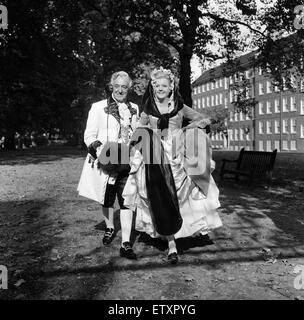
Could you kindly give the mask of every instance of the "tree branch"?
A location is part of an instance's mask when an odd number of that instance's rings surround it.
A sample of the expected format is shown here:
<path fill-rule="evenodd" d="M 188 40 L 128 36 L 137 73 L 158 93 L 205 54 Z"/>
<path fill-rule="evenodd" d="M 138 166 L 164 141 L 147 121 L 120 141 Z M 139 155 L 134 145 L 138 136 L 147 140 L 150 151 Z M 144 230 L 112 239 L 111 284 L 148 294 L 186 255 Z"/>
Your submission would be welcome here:
<path fill-rule="evenodd" d="M 181 48 L 178 43 L 168 36 L 166 36 L 158 32 L 156 34 L 155 30 L 156 31 L 155 29 L 152 30 L 151 28 L 151 34 L 155 34 L 165 42 L 173 47 L 179 54 L 181 50 Z M 126 24 L 129 29 L 140 33 L 142 34 L 146 34 L 148 30 L 144 30 L 144 28 L 141 28 L 137 26 L 129 24 L 126 20 L 125 22 Z"/>
<path fill-rule="evenodd" d="M 94 10 L 98 12 L 105 20 L 107 17 L 103 12 L 100 7 L 99 7 L 94 4 L 90 2 L 92 1 L 86 1 L 86 4 Z"/>
<path fill-rule="evenodd" d="M 242 25 L 246 27 L 252 31 L 259 34 L 265 38 L 268 39 L 269 37 L 259 30 L 256 29 L 252 27 L 246 23 L 241 21 L 228 19 L 223 17 L 218 16 L 212 13 L 208 12 L 209 13 L 202 13 L 202 17 L 203 16 L 209 17 L 217 21 L 230 23 L 234 24 L 238 24 Z"/>

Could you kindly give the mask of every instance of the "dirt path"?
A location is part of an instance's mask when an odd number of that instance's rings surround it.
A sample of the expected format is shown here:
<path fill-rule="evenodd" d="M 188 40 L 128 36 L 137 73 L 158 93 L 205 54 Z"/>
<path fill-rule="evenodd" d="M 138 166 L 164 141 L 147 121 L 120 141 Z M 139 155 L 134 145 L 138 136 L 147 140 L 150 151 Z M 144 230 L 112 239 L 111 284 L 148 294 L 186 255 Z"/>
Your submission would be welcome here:
<path fill-rule="evenodd" d="M 219 183 L 222 207 L 220 213 L 225 226 L 210 236 L 215 243 L 210 245 L 197 244 L 180 254 L 180 262 L 176 268 L 167 264 L 165 248 L 161 242 L 152 242 L 142 235 L 134 233 L 135 247 L 139 259 L 135 262 L 119 258 L 120 230 L 110 247 L 104 247 L 101 242 L 104 227 L 98 204 L 77 195 L 76 189 L 84 158 L 83 151 L 66 149 L 49 151 L 0 154 L 0 236 L 0 265 L 5 265 L 9 272 L 9 290 L 0 290 L 0 299 L 182 299 L 304 299 L 304 290 L 294 289 L 295 265 L 304 265 L 304 178 L 301 170 L 304 164 L 304 155 L 296 155 L 290 158 L 283 155 L 278 157 L 275 175 L 277 179 L 272 187 L 236 185 L 232 182 Z M 220 161 L 227 154 L 215 151 L 214 155 L 219 167 Z M 180 243 L 180 247 L 185 247 L 186 243 Z M 218 181 L 217 171 L 214 178 Z M 116 222 L 119 229 L 119 218 Z"/>

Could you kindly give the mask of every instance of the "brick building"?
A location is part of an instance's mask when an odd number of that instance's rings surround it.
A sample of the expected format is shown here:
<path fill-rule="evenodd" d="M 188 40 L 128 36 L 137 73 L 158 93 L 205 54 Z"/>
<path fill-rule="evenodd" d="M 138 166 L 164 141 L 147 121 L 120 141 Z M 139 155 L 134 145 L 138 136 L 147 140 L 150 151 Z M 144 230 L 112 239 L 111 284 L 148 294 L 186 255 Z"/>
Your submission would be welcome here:
<path fill-rule="evenodd" d="M 286 87 L 282 90 L 272 84 L 272 80 L 267 72 L 255 65 L 256 52 L 252 52 L 242 56 L 235 60 L 235 64 L 243 72 L 234 72 L 229 75 L 226 63 L 205 72 L 192 84 L 193 91 L 192 95 L 193 101 L 193 108 L 199 111 L 208 107 L 215 108 L 220 106 L 228 109 L 230 115 L 226 122 L 228 129 L 228 136 L 222 133 L 218 133 L 212 136 L 212 144 L 215 149 L 220 149 L 239 150 L 243 147 L 250 150 L 269 151 L 276 149 L 279 151 L 300 152 L 304 152 L 304 81 L 302 81 L 301 88 L 296 92 L 289 91 Z M 236 99 L 235 84 L 245 79 L 248 84 L 246 92 L 246 98 L 254 98 L 257 103 L 253 109 L 251 116 L 235 112 L 232 102 Z"/>

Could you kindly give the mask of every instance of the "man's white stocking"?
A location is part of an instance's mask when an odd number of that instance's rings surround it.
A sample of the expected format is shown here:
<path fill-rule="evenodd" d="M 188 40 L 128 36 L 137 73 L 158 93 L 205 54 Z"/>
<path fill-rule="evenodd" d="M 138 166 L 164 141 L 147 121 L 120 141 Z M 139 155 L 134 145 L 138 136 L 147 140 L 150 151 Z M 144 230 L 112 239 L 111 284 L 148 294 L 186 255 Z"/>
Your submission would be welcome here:
<path fill-rule="evenodd" d="M 113 228 L 114 230 L 114 212 L 113 208 L 106 208 L 102 207 L 102 211 L 106 225 L 107 228 Z"/>
<path fill-rule="evenodd" d="M 133 211 L 128 209 L 121 209 L 120 212 L 121 231 L 122 243 L 128 241 L 129 243 L 130 239 L 132 225 L 133 215 Z"/>

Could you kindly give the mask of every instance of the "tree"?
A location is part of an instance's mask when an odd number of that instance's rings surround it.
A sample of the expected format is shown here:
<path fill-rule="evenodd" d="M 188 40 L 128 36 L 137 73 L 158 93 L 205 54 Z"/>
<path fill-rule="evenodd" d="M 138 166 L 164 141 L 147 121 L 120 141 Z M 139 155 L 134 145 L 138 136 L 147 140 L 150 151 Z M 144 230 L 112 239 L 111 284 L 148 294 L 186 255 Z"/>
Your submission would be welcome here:
<path fill-rule="evenodd" d="M 194 53 L 203 59 L 215 59 L 224 57 L 222 51 L 220 54 L 212 52 L 208 47 L 220 34 L 223 46 L 229 54 L 238 49 L 242 48 L 243 44 L 240 40 L 240 31 L 237 25 L 247 24 L 237 19 L 229 19 L 224 16 L 219 15 L 208 1 L 196 0 L 181 1 L 161 0 L 136 0 L 116 1 L 111 1 L 111 7 L 115 12 L 115 19 L 110 20 L 110 24 L 116 32 L 129 33 L 136 32 L 141 39 L 146 39 L 147 43 L 151 44 L 153 48 L 167 46 L 177 53 L 179 58 L 179 67 L 180 91 L 187 105 L 192 105 L 191 92 L 191 72 L 190 61 Z M 101 18 L 105 19 L 109 18 L 109 1 L 93 0 L 88 2 L 99 14 Z M 253 14 L 250 4 L 241 4 L 239 1 L 237 7 L 234 3 L 233 7 L 237 11 L 241 11 L 245 15 Z M 220 6 L 225 6 L 225 1 L 218 1 Z M 237 15 L 231 11 L 231 17 L 236 17 Z"/>

